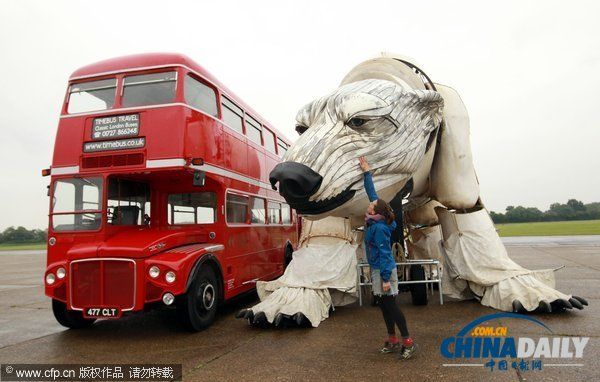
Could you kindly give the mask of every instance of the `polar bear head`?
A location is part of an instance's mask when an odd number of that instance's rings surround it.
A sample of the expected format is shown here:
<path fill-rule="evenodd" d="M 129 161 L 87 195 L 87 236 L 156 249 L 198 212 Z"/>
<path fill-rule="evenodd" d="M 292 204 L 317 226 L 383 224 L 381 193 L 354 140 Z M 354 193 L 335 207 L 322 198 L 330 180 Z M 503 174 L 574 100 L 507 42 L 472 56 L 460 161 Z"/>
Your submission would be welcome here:
<path fill-rule="evenodd" d="M 297 117 L 297 130 L 302 134 L 284 155 L 284 161 L 276 166 L 270 175 L 270 182 L 298 213 L 306 215 L 323 215 L 346 216 L 363 214 L 367 203 L 363 185 L 363 176 L 357 159 L 364 155 L 370 164 L 376 188 L 380 197 L 390 199 L 400 190 L 418 168 L 427 149 L 430 136 L 439 127 L 442 117 L 443 100 L 439 93 L 429 90 L 408 90 L 390 81 L 377 79 L 367 79 L 342 86 L 330 94 L 311 102 L 299 111 Z"/>

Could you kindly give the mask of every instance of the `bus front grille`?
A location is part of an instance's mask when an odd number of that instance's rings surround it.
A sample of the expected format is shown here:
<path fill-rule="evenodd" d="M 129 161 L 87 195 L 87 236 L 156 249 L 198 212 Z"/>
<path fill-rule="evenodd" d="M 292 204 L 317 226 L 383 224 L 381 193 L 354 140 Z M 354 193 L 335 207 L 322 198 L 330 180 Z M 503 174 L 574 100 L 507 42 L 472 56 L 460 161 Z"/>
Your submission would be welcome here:
<path fill-rule="evenodd" d="M 81 310 L 90 307 L 117 307 L 125 311 L 134 309 L 135 303 L 135 261 L 128 259 L 86 259 L 71 262 L 70 283 L 70 304 L 73 310 Z"/>

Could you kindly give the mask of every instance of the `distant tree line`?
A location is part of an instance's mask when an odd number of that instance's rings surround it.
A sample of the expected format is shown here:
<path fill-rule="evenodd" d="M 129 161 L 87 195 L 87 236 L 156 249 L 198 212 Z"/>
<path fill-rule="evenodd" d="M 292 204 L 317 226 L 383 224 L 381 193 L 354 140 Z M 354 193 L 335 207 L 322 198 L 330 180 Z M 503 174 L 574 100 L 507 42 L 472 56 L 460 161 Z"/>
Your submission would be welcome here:
<path fill-rule="evenodd" d="M 574 199 L 569 199 L 566 204 L 556 203 L 551 204 L 549 209 L 543 212 L 534 207 L 512 206 L 508 206 L 505 213 L 497 213 L 493 211 L 490 214 L 494 223 L 536 222 L 549 221 L 582 220 L 600 219 L 600 202 L 591 203 L 585 204 L 578 200 Z"/>
<path fill-rule="evenodd" d="M 506 207 L 505 213 L 489 212 L 494 223 L 536 222 L 549 221 L 582 220 L 600 219 L 600 202 L 597 202 L 585 204 L 578 200 L 574 199 L 569 199 L 566 204 L 556 203 L 551 204 L 549 209 L 543 212 L 534 207 L 512 206 Z M 47 241 L 47 230 L 34 229 L 30 230 L 20 226 L 6 228 L 0 235 L 0 244 L 41 243 Z"/>
<path fill-rule="evenodd" d="M 20 226 L 18 228 L 10 227 L 4 230 L 0 235 L 0 244 L 10 244 L 33 243 L 38 243 L 45 242 L 47 237 L 47 231 L 38 229 L 29 230 L 24 227 Z"/>

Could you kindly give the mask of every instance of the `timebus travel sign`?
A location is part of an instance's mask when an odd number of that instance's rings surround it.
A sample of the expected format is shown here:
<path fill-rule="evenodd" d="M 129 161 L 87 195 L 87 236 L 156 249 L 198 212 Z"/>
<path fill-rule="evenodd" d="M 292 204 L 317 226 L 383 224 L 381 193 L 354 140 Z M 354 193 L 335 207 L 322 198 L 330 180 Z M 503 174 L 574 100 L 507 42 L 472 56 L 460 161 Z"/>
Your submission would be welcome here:
<path fill-rule="evenodd" d="M 91 136 L 92 141 L 85 142 L 82 150 L 86 153 L 117 150 L 141 148 L 145 146 L 145 137 L 138 137 L 140 128 L 140 115 L 136 113 L 124 115 L 103 117 L 95 118 L 93 122 Z"/>
<path fill-rule="evenodd" d="M 92 134 L 91 138 L 94 140 L 137 136 L 139 133 L 139 114 L 129 114 L 127 115 L 113 116 L 96 118 L 94 119 L 92 129 Z"/>

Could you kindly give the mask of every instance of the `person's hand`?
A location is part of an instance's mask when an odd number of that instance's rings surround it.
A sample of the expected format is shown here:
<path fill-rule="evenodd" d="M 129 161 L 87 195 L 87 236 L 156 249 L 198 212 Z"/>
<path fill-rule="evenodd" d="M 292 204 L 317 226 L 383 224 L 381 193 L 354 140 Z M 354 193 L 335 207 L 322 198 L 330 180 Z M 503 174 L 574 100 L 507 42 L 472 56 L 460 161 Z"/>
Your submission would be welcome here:
<path fill-rule="evenodd" d="M 384 282 L 382 283 L 382 287 L 384 292 L 388 292 L 391 288 L 391 284 L 388 280 L 388 282 Z"/>
<path fill-rule="evenodd" d="M 363 156 L 362 155 L 359 159 L 359 163 L 362 170 L 364 172 L 370 171 L 370 167 L 365 157 Z"/>

